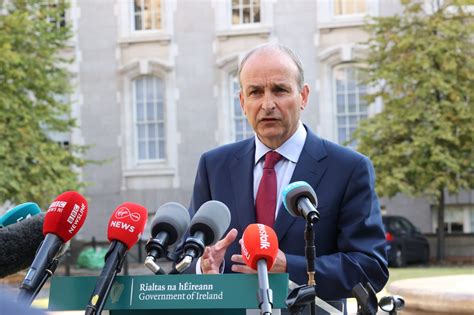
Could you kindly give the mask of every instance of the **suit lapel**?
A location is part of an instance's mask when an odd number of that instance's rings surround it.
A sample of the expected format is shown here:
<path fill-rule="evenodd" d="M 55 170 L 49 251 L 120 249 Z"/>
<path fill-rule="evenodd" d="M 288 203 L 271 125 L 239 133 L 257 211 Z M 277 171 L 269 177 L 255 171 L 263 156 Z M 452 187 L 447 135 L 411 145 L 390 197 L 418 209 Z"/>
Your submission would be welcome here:
<path fill-rule="evenodd" d="M 327 167 L 326 163 L 323 162 L 327 154 L 321 139 L 320 139 L 307 128 L 307 137 L 301 154 L 296 165 L 294 172 L 290 181 L 290 183 L 297 181 L 304 181 L 314 188 L 318 185 Z M 285 235 L 289 228 L 297 218 L 291 216 L 286 210 L 282 204 L 279 209 L 274 228 L 280 241 Z"/>
<path fill-rule="evenodd" d="M 235 211 L 231 214 L 237 216 L 240 227 L 243 231 L 250 223 L 255 223 L 254 197 L 253 196 L 253 173 L 255 149 L 254 139 L 248 139 L 244 144 L 234 155 L 229 164 L 229 172 L 231 175 L 232 191 L 234 195 L 235 205 Z"/>

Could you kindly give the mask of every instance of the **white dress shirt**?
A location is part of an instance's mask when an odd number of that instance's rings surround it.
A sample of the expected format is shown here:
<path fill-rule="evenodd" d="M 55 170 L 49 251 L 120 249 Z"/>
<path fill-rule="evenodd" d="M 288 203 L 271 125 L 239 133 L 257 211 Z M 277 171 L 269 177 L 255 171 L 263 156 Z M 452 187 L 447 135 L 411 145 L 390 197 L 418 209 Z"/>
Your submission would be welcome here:
<path fill-rule="evenodd" d="M 295 133 L 285 142 L 281 146 L 274 150 L 284 157 L 275 166 L 275 170 L 277 178 L 277 200 L 275 212 L 275 219 L 278 217 L 278 208 L 279 210 L 282 200 L 281 192 L 289 184 L 305 142 L 307 134 L 306 130 L 300 121 L 299 125 Z M 256 146 L 255 155 L 254 178 L 253 188 L 255 201 L 260 181 L 262 176 L 264 163 L 264 157 L 266 153 L 273 150 L 264 145 L 258 138 L 255 134 L 255 142 Z"/>

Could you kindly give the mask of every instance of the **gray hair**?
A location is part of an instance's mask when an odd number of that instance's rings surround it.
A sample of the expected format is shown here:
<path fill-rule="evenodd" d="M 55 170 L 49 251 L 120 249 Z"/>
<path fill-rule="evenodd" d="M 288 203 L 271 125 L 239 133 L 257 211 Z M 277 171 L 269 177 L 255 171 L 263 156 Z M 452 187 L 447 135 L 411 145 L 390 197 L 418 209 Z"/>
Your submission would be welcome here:
<path fill-rule="evenodd" d="M 266 43 L 256 47 L 247 53 L 242 60 L 239 67 L 238 74 L 238 78 L 241 90 L 242 89 L 241 72 L 245 64 L 249 58 L 253 55 L 258 52 L 269 51 L 274 51 L 276 50 L 282 52 L 290 58 L 294 63 L 298 70 L 297 77 L 297 84 L 300 91 L 303 89 L 304 83 L 304 72 L 301 60 L 293 50 L 286 46 L 278 43 Z"/>

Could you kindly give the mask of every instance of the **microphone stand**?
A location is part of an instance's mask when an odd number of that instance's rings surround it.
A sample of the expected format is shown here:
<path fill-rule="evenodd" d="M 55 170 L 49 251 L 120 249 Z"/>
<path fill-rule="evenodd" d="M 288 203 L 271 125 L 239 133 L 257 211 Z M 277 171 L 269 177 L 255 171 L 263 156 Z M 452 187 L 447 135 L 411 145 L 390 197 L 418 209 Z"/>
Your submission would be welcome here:
<path fill-rule="evenodd" d="M 259 288 L 257 295 L 259 303 L 259 307 L 261 311 L 260 314 L 263 315 L 272 315 L 273 300 L 273 296 L 271 288 L 269 286 L 268 273 L 267 264 L 264 259 L 260 259 L 257 263 L 258 277 Z"/>
<path fill-rule="evenodd" d="M 307 222 L 305 229 L 305 254 L 307 262 L 308 283 L 307 285 L 314 288 L 314 296 L 310 304 L 311 311 L 310 315 L 315 315 L 316 313 L 315 299 L 316 295 L 315 269 L 316 249 L 314 243 L 313 222 Z"/>
<path fill-rule="evenodd" d="M 319 222 L 319 213 L 316 217 L 315 215 L 312 220 L 307 220 L 305 230 L 305 254 L 307 265 L 308 282 L 307 285 L 302 285 L 295 288 L 290 292 L 285 302 L 289 308 L 292 315 L 298 315 L 302 313 L 306 305 L 310 305 L 310 315 L 316 315 L 316 306 L 315 302 L 316 294 L 315 269 L 316 249 L 314 242 L 313 224 Z"/>
<path fill-rule="evenodd" d="M 20 289 L 17 300 L 20 302 L 30 306 L 39 293 L 45 283 L 54 273 L 58 265 L 61 251 L 65 248 L 63 243 L 62 246 L 59 237 L 53 234 L 47 234 L 37 251 L 37 254 L 43 246 L 48 249 L 47 256 L 51 258 L 42 259 L 38 264 L 36 270 L 30 267 L 30 268 L 23 282 L 20 286 Z M 41 276 L 35 277 L 36 272 L 42 269 L 41 266 L 44 266 L 44 272 Z M 34 260 L 32 266 L 36 264 Z M 48 259 L 50 259 L 49 265 L 48 263 Z"/>
<path fill-rule="evenodd" d="M 33 291 L 23 290 L 25 289 L 20 289 L 18 300 L 24 303 L 29 306 L 30 306 L 37 296 L 45 283 L 54 273 L 59 262 L 59 260 L 55 258 L 51 263 L 49 267 L 45 269 L 45 273 L 39 282 L 38 288 L 37 286 Z"/>
<path fill-rule="evenodd" d="M 97 284 L 93 294 L 97 297 L 101 297 L 101 299 L 97 305 L 92 305 L 90 301 L 85 310 L 85 315 L 94 315 L 98 314 L 100 315 L 102 311 L 113 284 L 113 281 L 116 276 L 121 270 L 124 263 L 126 257 L 126 253 L 128 248 L 122 243 L 118 241 L 113 241 L 110 246 L 108 251 L 105 257 L 106 262 L 104 268 L 99 276 Z M 111 264 L 106 264 L 109 256 L 114 256 L 109 258 L 117 263 Z"/>

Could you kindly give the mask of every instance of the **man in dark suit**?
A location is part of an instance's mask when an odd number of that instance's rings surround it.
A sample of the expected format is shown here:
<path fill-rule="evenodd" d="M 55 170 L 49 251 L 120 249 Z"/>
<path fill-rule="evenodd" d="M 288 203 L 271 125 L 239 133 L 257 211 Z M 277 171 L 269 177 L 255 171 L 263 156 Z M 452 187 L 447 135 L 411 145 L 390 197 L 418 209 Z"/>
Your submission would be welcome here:
<path fill-rule="evenodd" d="M 190 210 L 192 214 L 207 200 L 218 200 L 226 204 L 231 212 L 231 229 L 224 238 L 213 246 L 207 247 L 197 266 L 202 273 L 219 273 L 224 264 L 224 272 L 238 272 L 247 273 L 255 272 L 243 264 L 238 241 L 246 227 L 252 223 L 270 222 L 278 236 L 280 249 L 275 264 L 269 272 L 288 272 L 291 280 L 299 284 L 307 283 L 306 263 L 304 255 L 304 219 L 290 216 L 282 205 L 281 192 L 286 185 L 295 181 L 305 181 L 313 187 L 319 199 L 320 220 L 315 226 L 315 241 L 317 253 L 316 272 L 317 293 L 320 298 L 328 300 L 342 299 L 350 296 L 352 288 L 359 283 L 370 282 L 377 292 L 381 290 L 389 277 L 385 249 L 385 238 L 378 201 L 374 188 L 374 170 L 368 158 L 350 149 L 343 147 L 320 138 L 300 122 L 300 113 L 306 106 L 309 93 L 308 85 L 304 84 L 303 69 L 297 56 L 287 46 L 267 44 L 250 51 L 241 63 L 239 71 L 241 107 L 256 135 L 252 138 L 217 148 L 202 155 L 197 172 Z M 266 158 L 268 152 L 277 152 L 279 157 L 274 169 L 277 183 L 275 208 L 263 218 L 259 211 L 259 187 Z"/>

